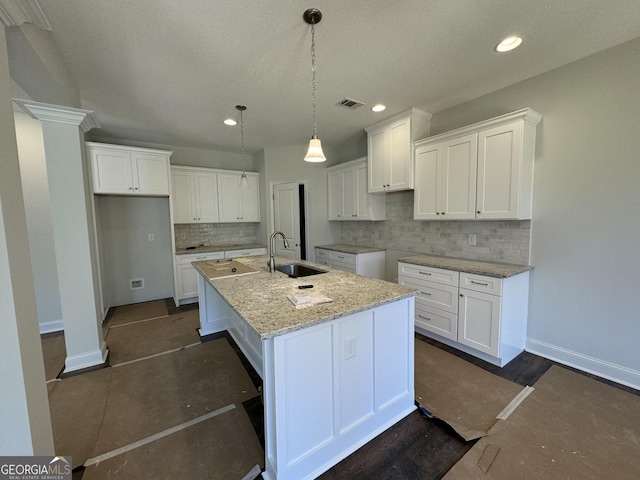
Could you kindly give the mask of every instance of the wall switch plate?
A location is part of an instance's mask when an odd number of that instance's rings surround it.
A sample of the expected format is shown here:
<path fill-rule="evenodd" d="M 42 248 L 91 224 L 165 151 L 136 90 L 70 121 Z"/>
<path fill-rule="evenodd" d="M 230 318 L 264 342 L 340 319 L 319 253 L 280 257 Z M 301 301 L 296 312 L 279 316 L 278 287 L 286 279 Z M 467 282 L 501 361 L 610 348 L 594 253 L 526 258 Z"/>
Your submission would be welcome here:
<path fill-rule="evenodd" d="M 468 244 L 474 246 L 476 245 L 476 239 L 477 241 L 476 234 L 469 234 L 468 237 Z"/>
<path fill-rule="evenodd" d="M 344 356 L 345 360 L 352 358 L 356 356 L 356 337 L 354 336 L 352 337 L 346 338 L 344 341 Z"/>

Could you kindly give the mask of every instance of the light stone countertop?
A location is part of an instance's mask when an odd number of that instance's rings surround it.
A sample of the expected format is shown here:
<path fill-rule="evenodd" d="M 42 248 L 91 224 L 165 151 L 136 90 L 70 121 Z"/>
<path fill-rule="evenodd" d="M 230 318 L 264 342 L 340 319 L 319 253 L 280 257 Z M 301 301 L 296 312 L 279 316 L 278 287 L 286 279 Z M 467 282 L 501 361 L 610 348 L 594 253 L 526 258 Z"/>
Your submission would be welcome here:
<path fill-rule="evenodd" d="M 332 245 L 327 245 L 315 246 L 318 248 L 344 253 L 357 255 L 359 254 L 375 252 L 383 251 L 387 250 L 385 248 L 381 248 L 361 246 L 352 245 L 344 244 L 330 244 Z"/>
<path fill-rule="evenodd" d="M 450 270 L 493 277 L 500 278 L 507 278 L 533 269 L 535 267 L 528 265 L 522 265 L 498 263 L 486 262 L 457 258 L 427 255 L 416 255 L 398 259 L 399 262 Z"/>
<path fill-rule="evenodd" d="M 198 246 L 194 249 L 187 250 L 185 249 L 177 249 L 175 253 L 178 255 L 190 254 L 194 254 L 225 251 L 240 250 L 262 248 L 266 248 L 265 244 L 236 244 L 220 245 Z"/>
<path fill-rule="evenodd" d="M 258 273 L 214 279 L 209 279 L 204 275 L 208 282 L 241 317 L 264 339 L 274 337 L 305 328 L 416 295 L 416 290 L 393 283 L 357 275 L 310 262 L 300 261 L 294 262 L 325 269 L 327 273 L 298 278 L 291 278 L 280 272 L 269 273 L 267 265 L 268 256 L 252 257 L 246 264 L 260 270 Z M 317 291 L 334 301 L 297 309 L 286 296 L 303 294 L 311 291 Z M 194 267 L 202 275 L 203 270 L 198 265 L 206 266 L 206 262 L 193 262 Z M 287 258 L 276 257 L 276 264 L 291 263 Z M 300 290 L 298 285 L 314 285 L 314 289 Z"/>

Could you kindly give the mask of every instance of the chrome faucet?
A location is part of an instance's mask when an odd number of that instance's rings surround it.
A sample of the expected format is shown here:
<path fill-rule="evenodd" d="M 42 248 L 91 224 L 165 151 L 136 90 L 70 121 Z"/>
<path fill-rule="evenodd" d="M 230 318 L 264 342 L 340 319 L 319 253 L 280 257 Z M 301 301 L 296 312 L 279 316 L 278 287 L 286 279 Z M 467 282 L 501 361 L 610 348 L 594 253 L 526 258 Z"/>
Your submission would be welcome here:
<path fill-rule="evenodd" d="M 275 261 L 274 257 L 275 247 L 275 236 L 280 235 L 283 240 L 284 248 L 289 248 L 289 243 L 287 239 L 283 233 L 279 231 L 275 231 L 270 238 L 270 256 L 268 265 L 271 273 L 275 272 Z"/>

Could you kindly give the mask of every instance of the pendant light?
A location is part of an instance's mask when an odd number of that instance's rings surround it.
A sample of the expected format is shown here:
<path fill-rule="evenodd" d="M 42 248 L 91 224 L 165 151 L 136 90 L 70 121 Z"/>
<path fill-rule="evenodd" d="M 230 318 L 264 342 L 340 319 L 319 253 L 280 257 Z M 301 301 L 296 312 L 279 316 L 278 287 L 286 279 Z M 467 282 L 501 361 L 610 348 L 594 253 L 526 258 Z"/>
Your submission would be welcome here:
<path fill-rule="evenodd" d="M 315 53 L 315 25 L 320 22 L 322 15 L 318 9 L 312 8 L 305 11 L 303 15 L 305 22 L 311 25 L 311 52 L 312 74 L 312 96 L 313 118 L 313 135 L 310 141 L 309 148 L 304 160 L 308 162 L 325 162 L 326 158 L 322 150 L 321 143 L 317 136 L 316 100 L 316 76 Z"/>
<path fill-rule="evenodd" d="M 240 188 L 249 188 L 248 179 L 245 170 L 245 162 L 244 139 L 244 129 L 243 112 L 248 108 L 243 105 L 236 105 L 236 109 L 240 112 L 241 149 L 242 161 L 242 173 L 240 181 Z"/>

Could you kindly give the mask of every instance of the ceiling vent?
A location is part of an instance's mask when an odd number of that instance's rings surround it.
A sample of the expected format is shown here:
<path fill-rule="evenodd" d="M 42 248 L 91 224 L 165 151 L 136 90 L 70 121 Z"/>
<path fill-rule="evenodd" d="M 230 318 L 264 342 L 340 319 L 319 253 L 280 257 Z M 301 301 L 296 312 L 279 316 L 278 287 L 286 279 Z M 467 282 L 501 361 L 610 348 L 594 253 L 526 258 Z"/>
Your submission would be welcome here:
<path fill-rule="evenodd" d="M 340 106 L 350 110 L 354 110 L 364 105 L 364 103 L 359 101 L 347 98 L 344 98 L 335 105 Z"/>

